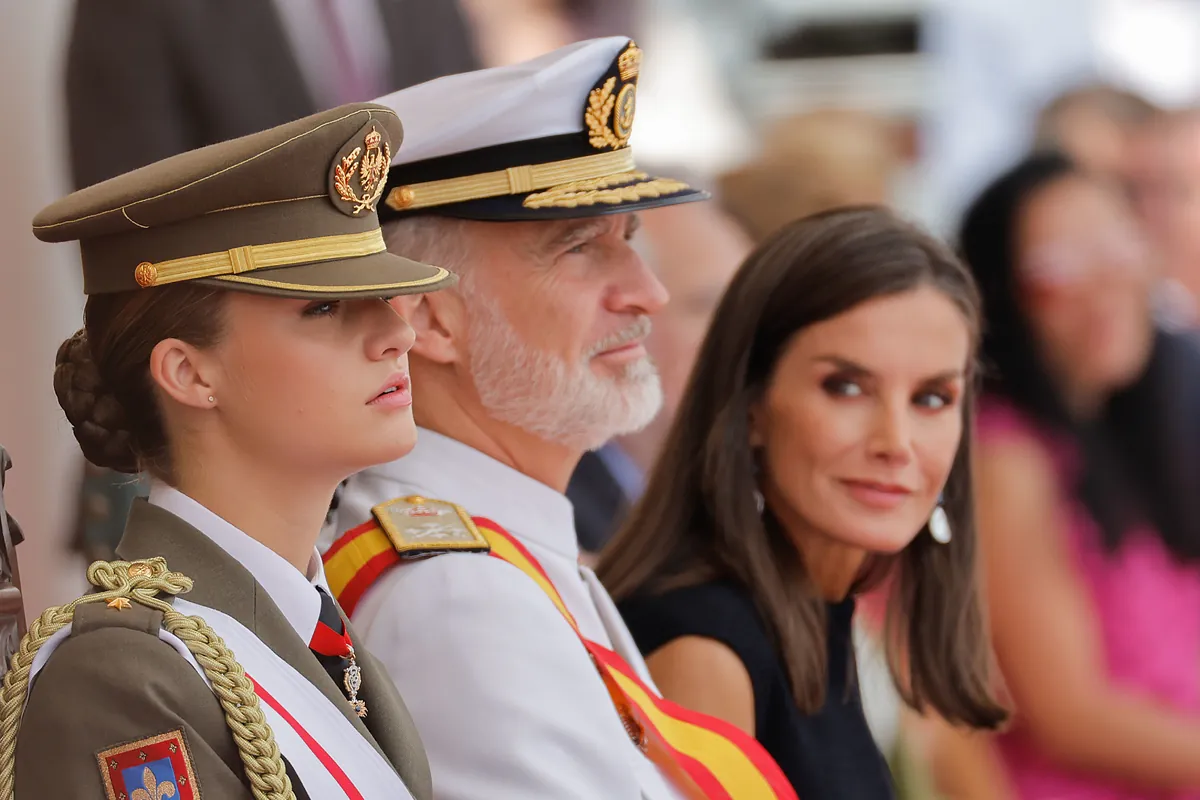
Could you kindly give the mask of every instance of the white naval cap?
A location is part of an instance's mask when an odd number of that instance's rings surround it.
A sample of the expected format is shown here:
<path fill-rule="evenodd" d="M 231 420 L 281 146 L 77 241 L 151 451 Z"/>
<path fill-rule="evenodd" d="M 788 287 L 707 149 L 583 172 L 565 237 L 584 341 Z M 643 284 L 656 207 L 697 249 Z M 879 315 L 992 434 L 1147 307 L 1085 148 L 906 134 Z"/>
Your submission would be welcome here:
<path fill-rule="evenodd" d="M 448 76 L 390 94 L 376 101 L 395 110 L 404 124 L 404 144 L 395 154 L 379 215 L 382 220 L 421 213 L 487 220 L 553 219 L 601 215 L 706 199 L 708 195 L 673 179 L 650 176 L 638 170 L 629 144 L 636 108 L 636 87 L 643 54 L 636 44 L 624 36 L 581 41 L 523 63 Z"/>

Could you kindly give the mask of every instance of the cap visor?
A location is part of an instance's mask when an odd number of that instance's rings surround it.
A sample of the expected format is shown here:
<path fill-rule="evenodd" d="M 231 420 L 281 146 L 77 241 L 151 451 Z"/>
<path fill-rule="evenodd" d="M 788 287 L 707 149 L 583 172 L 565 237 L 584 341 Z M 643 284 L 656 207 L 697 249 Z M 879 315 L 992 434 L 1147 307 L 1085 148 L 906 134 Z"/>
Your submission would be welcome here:
<path fill-rule="evenodd" d="M 388 252 L 382 252 L 365 256 L 203 279 L 197 282 L 232 290 L 308 299 L 367 297 L 383 297 L 431 292 L 452 285 L 458 278 L 447 270 L 407 259 Z"/>

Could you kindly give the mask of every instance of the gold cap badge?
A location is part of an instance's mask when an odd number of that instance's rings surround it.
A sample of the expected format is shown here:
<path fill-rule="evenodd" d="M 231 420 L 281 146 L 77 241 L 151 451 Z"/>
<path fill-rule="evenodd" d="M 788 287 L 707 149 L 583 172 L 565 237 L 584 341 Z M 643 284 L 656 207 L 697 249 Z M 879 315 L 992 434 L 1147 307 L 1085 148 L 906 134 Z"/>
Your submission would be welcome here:
<path fill-rule="evenodd" d="M 335 206 L 351 217 L 373 212 L 384 190 L 392 156 L 389 140 L 383 127 L 375 122 L 369 122 L 344 146 L 335 159 L 330 176 L 331 193 Z"/>

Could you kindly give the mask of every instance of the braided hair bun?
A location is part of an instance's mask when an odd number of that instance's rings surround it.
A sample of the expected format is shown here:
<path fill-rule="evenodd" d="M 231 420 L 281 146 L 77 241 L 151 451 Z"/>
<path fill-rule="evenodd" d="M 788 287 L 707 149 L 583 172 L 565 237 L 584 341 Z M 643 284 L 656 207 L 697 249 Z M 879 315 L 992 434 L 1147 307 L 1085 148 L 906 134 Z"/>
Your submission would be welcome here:
<path fill-rule="evenodd" d="M 73 428 L 73 432 L 87 460 L 97 466 L 131 474 L 139 472 L 138 461 L 133 445 L 133 436 L 125 410 L 115 396 L 105 388 L 92 356 L 85 330 L 81 329 L 61 345 L 57 352 L 54 376 L 54 387 L 58 400 Z"/>

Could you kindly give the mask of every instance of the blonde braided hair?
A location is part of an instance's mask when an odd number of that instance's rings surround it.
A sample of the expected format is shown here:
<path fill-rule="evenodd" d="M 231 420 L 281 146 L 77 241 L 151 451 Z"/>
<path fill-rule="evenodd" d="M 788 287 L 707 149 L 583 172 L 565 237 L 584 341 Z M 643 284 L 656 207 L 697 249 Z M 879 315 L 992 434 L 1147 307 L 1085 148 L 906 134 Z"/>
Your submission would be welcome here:
<path fill-rule="evenodd" d="M 0 800 L 13 799 L 16 744 L 29 683 L 31 666 L 38 649 L 55 633 L 72 621 L 76 607 L 86 603 L 133 602 L 164 613 L 163 627 L 184 642 L 204 670 L 223 709 L 256 800 L 296 800 L 271 728 L 264 717 L 252 684 L 226 644 L 202 618 L 180 614 L 158 594 L 175 595 L 190 591 L 193 583 L 189 577 L 168 571 L 165 559 L 158 557 L 135 562 L 94 562 L 87 571 L 88 581 L 100 590 L 63 606 L 49 608 L 33 623 L 11 660 L 0 694 Z"/>

